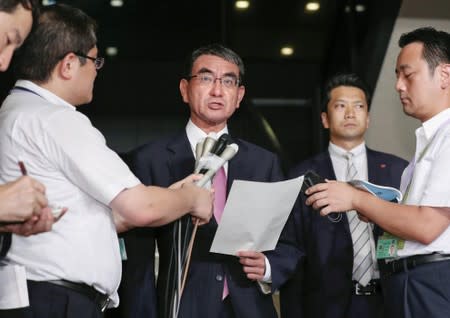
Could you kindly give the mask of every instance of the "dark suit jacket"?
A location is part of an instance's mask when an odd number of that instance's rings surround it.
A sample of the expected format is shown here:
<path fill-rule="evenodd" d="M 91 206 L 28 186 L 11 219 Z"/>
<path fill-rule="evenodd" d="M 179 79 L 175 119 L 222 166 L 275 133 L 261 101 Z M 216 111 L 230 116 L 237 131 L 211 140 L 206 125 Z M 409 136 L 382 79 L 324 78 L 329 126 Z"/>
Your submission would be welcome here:
<path fill-rule="evenodd" d="M 180 307 L 179 317 L 205 318 L 218 317 L 218 312 L 222 305 L 223 276 L 227 277 L 230 301 L 238 317 L 262 317 L 275 318 L 276 314 L 271 295 L 264 295 L 256 283 L 247 279 L 241 265 L 236 257 L 210 253 L 209 249 L 217 228 L 216 220 L 212 218 L 210 222 L 198 228 L 193 250 L 190 268 Z M 195 160 L 185 132 L 179 135 L 148 144 L 136 150 L 131 159 L 133 170 L 144 184 L 167 186 L 193 173 Z M 277 157 L 273 154 L 259 147 L 241 140 L 236 140 L 239 150 L 236 156 L 228 163 L 228 192 L 234 179 L 270 182 L 282 180 L 282 174 Z M 140 244 L 128 252 L 129 263 L 124 278 L 130 274 L 134 277 L 133 284 L 127 283 L 127 289 L 133 288 L 139 293 L 146 293 L 146 295 L 137 295 L 138 302 L 133 310 L 137 317 L 143 317 L 142 312 L 152 312 L 148 307 L 152 306 L 150 289 L 148 285 L 152 284 L 148 272 L 153 269 L 150 261 L 153 251 L 151 239 L 147 242 L 141 240 Z M 171 277 L 174 271 L 174 223 L 159 228 L 156 232 L 160 258 L 158 282 L 158 317 L 167 317 L 167 305 L 170 298 Z M 293 241 L 283 232 L 275 251 L 265 253 L 271 265 L 272 281 L 272 290 L 278 289 L 295 269 L 300 255 Z M 185 229 L 190 217 L 182 218 L 182 228 Z M 128 247 L 132 241 L 128 238 L 126 242 Z M 140 276 L 141 280 L 135 279 Z"/>
<path fill-rule="evenodd" d="M 347 218 L 343 217 L 341 221 L 334 223 L 328 219 L 304 204 L 304 196 L 300 195 L 294 207 L 294 221 L 295 227 L 289 229 L 297 238 L 297 244 L 303 248 L 306 254 L 305 261 L 300 264 L 295 276 L 280 291 L 280 295 L 282 318 L 286 317 L 345 318 L 351 301 L 352 291 L 353 246 Z M 368 180 L 376 184 L 392 186 L 398 189 L 402 172 L 407 165 L 406 161 L 395 156 L 367 149 L 368 171 Z M 302 175 L 307 170 L 312 169 L 324 178 L 336 179 L 331 160 L 328 151 L 317 155 L 301 163 L 290 171 L 290 177 Z M 380 233 L 381 229 L 375 226 L 374 233 L 376 238 Z"/>

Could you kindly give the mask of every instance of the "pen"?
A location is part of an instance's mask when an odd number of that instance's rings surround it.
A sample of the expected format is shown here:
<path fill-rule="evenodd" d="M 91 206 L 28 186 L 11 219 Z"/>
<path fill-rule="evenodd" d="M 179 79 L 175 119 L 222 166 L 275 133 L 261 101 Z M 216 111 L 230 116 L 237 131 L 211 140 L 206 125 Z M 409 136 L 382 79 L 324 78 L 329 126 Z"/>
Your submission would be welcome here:
<path fill-rule="evenodd" d="M 18 164 L 20 168 L 22 175 L 25 176 L 27 175 L 27 171 L 25 165 L 23 161 L 19 161 Z"/>

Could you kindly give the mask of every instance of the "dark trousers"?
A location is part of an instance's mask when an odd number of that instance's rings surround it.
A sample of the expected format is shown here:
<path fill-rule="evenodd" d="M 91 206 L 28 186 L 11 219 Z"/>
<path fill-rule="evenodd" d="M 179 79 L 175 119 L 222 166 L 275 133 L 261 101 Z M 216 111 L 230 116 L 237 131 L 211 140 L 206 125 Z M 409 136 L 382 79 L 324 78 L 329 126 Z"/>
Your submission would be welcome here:
<path fill-rule="evenodd" d="M 418 266 L 413 269 L 387 276 L 382 279 L 382 286 L 385 297 L 385 305 L 386 317 L 391 318 L 439 318 L 450 317 L 450 261 L 441 261 Z"/>
<path fill-rule="evenodd" d="M 28 281 L 28 289 L 30 306 L 22 309 L 6 310 L 0 312 L 0 318 L 102 318 L 103 314 L 100 310 L 99 306 L 86 296 L 77 292 L 64 287 L 45 282 L 34 282 Z"/>
<path fill-rule="evenodd" d="M 222 306 L 219 318 L 234 318 L 236 317 L 234 313 L 234 312 L 230 298 L 230 296 L 227 296 L 222 302 Z"/>
<path fill-rule="evenodd" d="M 383 318 L 384 316 L 383 296 L 380 294 L 375 294 L 377 295 L 366 296 L 352 295 L 351 302 L 345 318 Z"/>

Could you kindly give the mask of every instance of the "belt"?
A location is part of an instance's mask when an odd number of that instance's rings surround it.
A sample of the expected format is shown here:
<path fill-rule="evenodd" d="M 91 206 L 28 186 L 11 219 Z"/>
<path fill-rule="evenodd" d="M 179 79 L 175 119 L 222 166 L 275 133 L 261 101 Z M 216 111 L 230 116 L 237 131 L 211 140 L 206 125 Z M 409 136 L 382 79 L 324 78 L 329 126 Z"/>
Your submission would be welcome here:
<path fill-rule="evenodd" d="M 77 292 L 86 296 L 97 304 L 100 308 L 101 312 L 105 311 L 110 301 L 109 296 L 98 291 L 94 288 L 86 284 L 80 283 L 76 283 L 64 280 L 50 280 L 46 283 L 49 283 L 67 288 Z"/>
<path fill-rule="evenodd" d="M 380 281 L 379 279 L 374 279 L 369 282 L 366 286 L 364 286 L 355 281 L 353 281 L 353 293 L 354 295 L 363 296 L 370 296 L 374 295 L 381 294 L 381 290 Z"/>
<path fill-rule="evenodd" d="M 387 262 L 380 262 L 380 270 L 382 274 L 387 276 L 405 271 L 410 270 L 418 266 L 430 263 L 442 261 L 450 260 L 450 254 L 446 254 L 432 253 L 433 254 L 416 255 Z"/>

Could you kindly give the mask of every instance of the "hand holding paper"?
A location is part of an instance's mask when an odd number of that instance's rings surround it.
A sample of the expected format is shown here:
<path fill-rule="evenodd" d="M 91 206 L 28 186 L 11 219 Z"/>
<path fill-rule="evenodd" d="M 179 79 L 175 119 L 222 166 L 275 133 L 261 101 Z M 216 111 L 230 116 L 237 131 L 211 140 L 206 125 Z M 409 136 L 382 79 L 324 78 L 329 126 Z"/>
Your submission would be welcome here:
<path fill-rule="evenodd" d="M 274 249 L 300 190 L 303 180 L 303 175 L 297 178 L 285 181 L 269 183 L 249 181 L 235 180 L 232 185 L 223 214 L 210 250 L 210 252 L 232 255 L 237 255 L 237 251 L 255 251 L 260 252 Z"/>
<path fill-rule="evenodd" d="M 265 256 L 262 252 L 248 251 L 240 251 L 236 254 L 239 258 L 239 262 L 243 265 L 243 270 L 246 274 L 248 279 L 256 281 L 261 281 L 264 277 L 266 269 L 265 262 Z"/>

